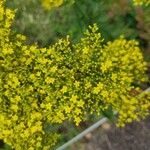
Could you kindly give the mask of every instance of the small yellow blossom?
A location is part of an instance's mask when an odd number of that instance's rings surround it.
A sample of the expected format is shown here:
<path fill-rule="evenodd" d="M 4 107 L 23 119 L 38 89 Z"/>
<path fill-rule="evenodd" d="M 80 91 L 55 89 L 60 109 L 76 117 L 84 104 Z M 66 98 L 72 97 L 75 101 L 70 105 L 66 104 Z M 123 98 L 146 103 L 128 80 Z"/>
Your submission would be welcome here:
<path fill-rule="evenodd" d="M 45 79 L 45 82 L 49 84 L 52 83 L 53 84 L 55 80 L 54 78 L 48 77 Z"/>
<path fill-rule="evenodd" d="M 62 93 L 66 93 L 68 88 L 66 87 L 68 86 L 63 86 L 63 88 L 61 90 Z"/>
<path fill-rule="evenodd" d="M 65 108 L 65 112 L 68 113 L 70 113 L 72 109 L 70 106 L 66 106 Z"/>
<path fill-rule="evenodd" d="M 103 72 L 107 71 L 111 66 L 112 68 L 112 61 L 110 60 L 108 60 L 104 63 L 102 63 L 101 68 L 102 72 Z"/>
<path fill-rule="evenodd" d="M 53 66 L 50 70 L 50 72 L 51 72 L 55 73 L 57 70 L 57 66 Z"/>
<path fill-rule="evenodd" d="M 75 117 L 75 123 L 77 127 L 81 121 L 81 118 L 79 117 Z"/>
<path fill-rule="evenodd" d="M 78 95 L 72 95 L 71 99 L 70 100 L 71 102 L 76 103 L 78 97 L 76 96 Z"/>
<path fill-rule="evenodd" d="M 80 84 L 80 82 L 79 81 L 75 81 L 74 85 L 75 85 L 76 88 L 78 88 Z"/>

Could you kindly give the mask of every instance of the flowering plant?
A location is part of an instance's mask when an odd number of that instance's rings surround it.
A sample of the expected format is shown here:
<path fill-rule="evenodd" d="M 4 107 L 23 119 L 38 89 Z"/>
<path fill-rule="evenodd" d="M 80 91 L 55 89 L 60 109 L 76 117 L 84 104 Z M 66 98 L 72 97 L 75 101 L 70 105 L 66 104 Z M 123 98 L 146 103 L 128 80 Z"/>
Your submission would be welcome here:
<path fill-rule="evenodd" d="M 58 124 L 62 124 L 64 121 L 73 120 L 77 126 L 81 121 L 85 119 L 86 115 L 90 113 L 101 114 L 110 108 L 113 110 L 118 111 L 119 116 L 118 121 L 118 125 L 123 126 L 127 123 L 147 116 L 150 106 L 149 96 L 146 92 L 141 98 L 136 95 L 132 91 L 140 92 L 139 84 L 147 80 L 145 72 L 146 70 L 146 62 L 144 62 L 143 57 L 138 45 L 138 41 L 132 40 L 128 41 L 122 37 L 106 44 L 103 44 L 103 40 L 96 25 L 90 26 L 81 40 L 76 44 L 72 44 L 70 38 L 61 39 L 55 44 L 47 48 L 39 48 L 36 44 L 30 45 L 26 45 L 26 37 L 22 35 L 14 33 L 11 28 L 11 25 L 15 15 L 14 11 L 4 7 L 4 1 L 0 1 L 0 72 L 1 70 L 0 79 L 0 139 L 17 150 L 25 149 L 29 150 L 40 149 L 46 150 L 55 144 L 59 135 L 56 133 L 50 132 L 46 129 L 49 125 L 54 126 Z"/>

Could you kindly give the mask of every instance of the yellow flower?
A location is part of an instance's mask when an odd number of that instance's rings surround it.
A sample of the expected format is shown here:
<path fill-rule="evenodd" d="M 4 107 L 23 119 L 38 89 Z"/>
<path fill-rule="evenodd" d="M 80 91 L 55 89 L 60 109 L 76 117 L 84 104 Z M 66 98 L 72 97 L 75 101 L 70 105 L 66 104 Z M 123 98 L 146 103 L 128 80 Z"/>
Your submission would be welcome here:
<path fill-rule="evenodd" d="M 54 7 L 58 7 L 63 4 L 64 0 L 42 0 L 42 4 L 44 8 L 49 10 L 53 8 Z"/>
<path fill-rule="evenodd" d="M 91 87 L 93 85 L 89 82 L 88 81 L 85 85 L 85 89 L 87 89 Z"/>
<path fill-rule="evenodd" d="M 21 97 L 20 96 L 16 96 L 15 99 L 16 103 L 17 102 L 21 101 Z"/>
<path fill-rule="evenodd" d="M 71 102 L 76 103 L 77 101 L 77 97 L 78 99 L 77 95 L 72 95 L 71 99 L 70 100 Z"/>
<path fill-rule="evenodd" d="M 97 94 L 103 89 L 104 85 L 100 82 L 96 85 L 98 86 L 93 88 L 93 93 L 96 94 Z"/>
<path fill-rule="evenodd" d="M 12 120 L 15 121 L 19 120 L 18 119 L 18 117 L 19 116 L 16 115 L 12 116 Z"/>
<path fill-rule="evenodd" d="M 62 93 L 66 93 L 68 88 L 66 87 L 68 86 L 63 86 L 63 88 L 61 90 Z"/>
<path fill-rule="evenodd" d="M 81 110 L 78 108 L 75 108 L 74 112 L 77 116 L 78 115 L 81 113 Z"/>
<path fill-rule="evenodd" d="M 112 61 L 110 60 L 105 61 L 107 62 L 102 63 L 101 68 L 102 72 L 103 72 L 107 71 L 111 66 L 112 68 Z"/>
<path fill-rule="evenodd" d="M 83 50 L 84 55 L 85 54 L 88 54 L 89 52 L 89 48 L 87 47 L 86 46 Z"/>
<path fill-rule="evenodd" d="M 18 107 L 17 105 L 11 105 L 11 109 L 16 112 L 17 112 L 19 108 Z"/>
<path fill-rule="evenodd" d="M 79 81 L 75 81 L 75 82 L 74 84 L 76 88 L 79 87 L 80 83 Z"/>
<path fill-rule="evenodd" d="M 65 112 L 68 113 L 70 113 L 72 109 L 70 106 L 66 106 L 65 108 Z"/>
<path fill-rule="evenodd" d="M 75 120 L 74 118 L 76 126 L 78 126 L 81 121 L 81 118 L 79 117 L 75 117 Z"/>
<path fill-rule="evenodd" d="M 53 84 L 55 80 L 54 78 L 48 77 L 45 79 L 46 84 L 47 83 L 48 84 L 52 83 Z"/>
<path fill-rule="evenodd" d="M 55 73 L 57 70 L 57 66 L 53 66 L 50 70 L 50 72 L 51 72 Z"/>
<path fill-rule="evenodd" d="M 79 100 L 78 102 L 77 100 L 77 106 L 79 107 L 83 107 L 85 103 L 84 102 L 83 100 Z"/>

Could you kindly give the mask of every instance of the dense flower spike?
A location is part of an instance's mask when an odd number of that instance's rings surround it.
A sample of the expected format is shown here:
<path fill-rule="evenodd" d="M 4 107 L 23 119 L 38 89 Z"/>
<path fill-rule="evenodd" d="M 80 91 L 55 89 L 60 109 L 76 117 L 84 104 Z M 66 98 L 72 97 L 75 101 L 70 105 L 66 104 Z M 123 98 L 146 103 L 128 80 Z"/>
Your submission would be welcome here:
<path fill-rule="evenodd" d="M 77 126 L 84 119 L 85 114 L 92 113 L 102 114 L 100 112 L 107 110 L 110 106 L 113 110 L 117 110 L 119 114 L 118 124 L 121 126 L 133 120 L 137 120 L 148 115 L 148 110 L 150 107 L 149 95 L 135 96 L 132 91 L 140 92 L 140 89 L 134 87 L 134 82 L 137 85 L 146 80 L 145 72 L 146 68 L 146 64 L 143 59 L 141 52 L 136 41 L 132 40 L 128 41 L 121 37 L 113 42 L 109 42 L 104 46 L 103 41 L 96 25 L 95 25 L 85 32 L 85 35 L 78 44 L 71 44 L 69 37 L 61 39 L 55 44 L 47 48 L 40 48 L 36 45 L 26 45 L 26 38 L 22 35 L 16 34 L 10 29 L 14 16 L 14 11 L 3 7 L 3 3 L 1 0 L 0 5 L 0 138 L 17 150 L 33 150 L 42 149 L 46 150 L 53 146 L 56 142 L 59 134 L 51 132 L 47 130 L 48 126 L 54 126 L 62 123 L 67 120 L 73 120 Z"/>

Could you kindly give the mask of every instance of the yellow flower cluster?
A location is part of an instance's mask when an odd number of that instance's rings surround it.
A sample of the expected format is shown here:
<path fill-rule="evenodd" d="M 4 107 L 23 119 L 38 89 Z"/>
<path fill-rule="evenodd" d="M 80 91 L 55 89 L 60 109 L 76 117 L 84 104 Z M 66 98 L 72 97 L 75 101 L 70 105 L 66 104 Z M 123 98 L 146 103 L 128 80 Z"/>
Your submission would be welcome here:
<path fill-rule="evenodd" d="M 137 5 L 149 5 L 150 4 L 150 0 L 133 0 L 134 4 Z"/>
<path fill-rule="evenodd" d="M 58 7 L 63 4 L 64 0 L 42 0 L 41 3 L 42 1 L 42 5 L 45 9 L 50 10 L 51 8 Z"/>
<path fill-rule="evenodd" d="M 149 115 L 150 103 L 150 94 L 149 92 L 145 92 L 137 96 L 137 93 L 139 89 L 136 90 L 136 96 L 134 92 L 132 92 L 132 93 L 128 98 L 128 100 L 126 97 L 122 96 L 120 97 L 123 99 L 124 105 L 121 105 L 121 108 L 118 109 L 119 115 L 118 123 L 117 125 L 121 127 L 123 127 L 126 125 L 123 123 L 131 123 L 133 121 L 140 121 L 140 118 L 144 118 L 145 116 Z"/>
<path fill-rule="evenodd" d="M 47 10 L 52 10 L 50 9 L 58 7 L 65 3 L 72 3 L 70 4 L 74 3 L 74 0 L 41 0 L 41 1 L 43 8 L 45 8 Z"/>
<path fill-rule="evenodd" d="M 69 37 L 65 39 L 61 39 L 55 44 L 47 48 L 40 48 L 36 45 L 26 45 L 26 38 L 22 35 L 16 34 L 10 29 L 15 13 L 11 10 L 3 7 L 3 0 L 0 3 L 0 84 L 0 138 L 17 150 L 34 150 L 41 149 L 46 150 L 52 147 L 56 142 L 59 136 L 56 132 L 48 130 L 49 126 L 54 126 L 60 124 L 68 120 L 73 120 L 77 126 L 85 117 L 89 113 L 95 113 L 99 114 L 110 106 L 119 112 L 119 125 L 122 126 L 126 123 L 133 120 L 137 120 L 147 115 L 150 107 L 149 95 L 141 97 L 134 96 L 131 91 L 135 89 L 134 82 L 137 85 L 146 80 L 146 63 L 145 63 L 137 42 L 133 40 L 128 41 L 121 37 L 113 42 L 109 42 L 104 46 L 103 41 L 96 25 L 95 25 L 85 32 L 85 37 L 83 38 L 76 44 L 71 44 Z"/>

